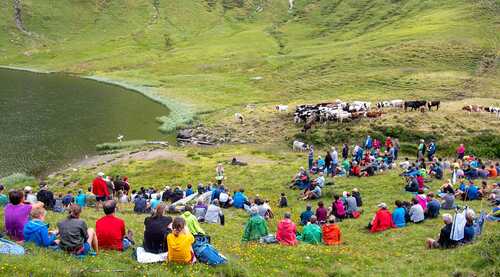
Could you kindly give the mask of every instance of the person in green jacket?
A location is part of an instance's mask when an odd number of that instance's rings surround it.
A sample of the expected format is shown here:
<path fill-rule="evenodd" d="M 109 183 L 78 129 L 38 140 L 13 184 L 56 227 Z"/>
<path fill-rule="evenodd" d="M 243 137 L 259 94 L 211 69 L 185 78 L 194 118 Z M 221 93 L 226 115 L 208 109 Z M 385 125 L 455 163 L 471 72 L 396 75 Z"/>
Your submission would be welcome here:
<path fill-rule="evenodd" d="M 186 225 L 192 235 L 198 235 L 196 234 L 204 235 L 206 234 L 204 230 L 201 227 L 196 217 L 192 213 L 192 207 L 188 205 L 188 206 L 185 207 L 185 211 L 182 215 L 182 216 L 186 222 Z"/>
<path fill-rule="evenodd" d="M 268 235 L 268 228 L 267 223 L 264 218 L 260 216 L 258 212 L 258 208 L 255 206 L 250 209 L 251 216 L 247 223 L 246 222 L 245 229 L 243 235 L 242 241 L 256 241 L 260 240 L 260 238 Z"/>
<path fill-rule="evenodd" d="M 306 225 L 303 229 L 303 233 L 296 237 L 300 241 L 311 244 L 321 244 L 322 242 L 322 234 L 321 227 L 317 224 L 317 220 L 316 216 L 312 216 L 310 219 L 310 224 Z"/>

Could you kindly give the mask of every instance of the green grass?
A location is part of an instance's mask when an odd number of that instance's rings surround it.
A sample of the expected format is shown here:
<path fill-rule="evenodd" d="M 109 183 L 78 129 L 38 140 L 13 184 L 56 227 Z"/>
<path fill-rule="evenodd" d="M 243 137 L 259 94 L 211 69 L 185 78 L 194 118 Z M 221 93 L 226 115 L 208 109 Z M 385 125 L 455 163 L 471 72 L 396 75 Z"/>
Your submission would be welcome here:
<path fill-rule="evenodd" d="M 229 265 L 214 268 L 199 264 L 192 266 L 170 266 L 163 264 L 141 266 L 132 259 L 131 250 L 121 253 L 106 251 L 95 257 L 89 257 L 82 261 L 63 254 L 29 247 L 30 253 L 24 257 L 3 257 L 0 263 L 0 272 L 4 275 L 18 273 L 21 268 L 24 272 L 39 275 L 65 275 L 70 274 L 93 275 L 92 270 L 99 270 L 102 277 L 114 274 L 121 276 L 161 275 L 167 272 L 188 276 L 196 275 L 237 276 L 295 276 L 299 275 L 314 276 L 333 276 L 340 275 L 373 276 L 389 275 L 410 276 L 425 274 L 432 276 L 450 276 L 454 274 L 475 274 L 487 276 L 498 274 L 498 244 L 499 224 L 486 223 L 484 233 L 476 243 L 451 250 L 426 250 L 423 243 L 427 237 L 435 237 L 443 223 L 438 219 L 428 220 L 422 225 L 410 225 L 402 229 L 394 229 L 378 234 L 370 234 L 364 228 L 376 210 L 376 204 L 383 201 L 391 205 L 397 199 L 408 200 L 412 195 L 403 191 L 402 179 L 397 170 L 367 178 L 337 178 L 334 186 L 326 188 L 324 201 L 329 204 L 333 194 L 357 187 L 362 193 L 365 211 L 359 219 L 342 221 L 339 225 L 342 231 L 344 244 L 336 247 L 301 245 L 294 247 L 285 247 L 277 245 L 264 245 L 241 243 L 243 225 L 248 217 L 242 210 L 226 209 L 227 226 L 201 225 L 212 237 L 214 246 L 230 259 Z M 293 220 L 298 221 L 298 216 L 305 206 L 305 202 L 297 200 L 298 192 L 286 189 L 286 185 L 296 168 L 304 163 L 305 154 L 272 151 L 260 148 L 259 153 L 255 152 L 255 156 L 275 161 L 270 165 L 251 164 L 247 167 L 226 166 L 227 184 L 233 191 L 243 186 L 250 197 L 257 193 L 271 201 L 276 218 L 269 221 L 270 231 L 275 232 L 277 223 L 285 211 L 291 211 Z M 248 149 L 237 147 L 224 147 L 200 151 L 193 147 L 199 158 L 192 164 L 180 164 L 166 160 L 140 162 L 136 161 L 105 167 L 106 174 L 120 174 L 129 176 L 134 189 L 143 186 L 161 188 L 166 184 L 170 185 L 211 181 L 216 162 L 228 160 L 236 153 L 248 153 Z M 136 240 L 142 243 L 144 214 L 139 216 L 132 213 L 132 206 L 126 206 L 118 214 L 136 234 Z M 96 169 L 80 169 L 66 172 L 68 178 L 80 180 L 80 184 L 54 188 L 62 192 L 84 188 L 91 182 Z M 86 208 L 82 216 L 91 228 L 101 215 L 92 208 Z M 280 192 L 286 192 L 291 207 L 283 209 L 277 207 Z M 476 201 L 467 203 L 477 211 L 481 209 L 489 210 L 488 203 Z M 52 227 L 66 215 L 49 213 L 48 220 Z M 442 183 L 434 181 L 430 185 L 434 191 Z M 53 185 L 61 176 L 56 176 L 48 182 Z M 124 272 L 112 273 L 114 270 L 125 270 Z"/>

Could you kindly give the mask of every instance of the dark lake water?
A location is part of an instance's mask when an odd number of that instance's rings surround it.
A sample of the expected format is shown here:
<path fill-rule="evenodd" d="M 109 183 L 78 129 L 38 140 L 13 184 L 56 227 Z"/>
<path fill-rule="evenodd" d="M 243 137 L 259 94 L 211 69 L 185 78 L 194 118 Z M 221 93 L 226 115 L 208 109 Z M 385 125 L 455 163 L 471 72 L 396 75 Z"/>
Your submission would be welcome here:
<path fill-rule="evenodd" d="M 125 140 L 142 139 L 161 139 L 165 137 L 158 130 L 159 124 L 155 119 L 160 116 L 168 115 L 168 109 L 136 92 L 130 91 L 117 86 L 60 74 L 41 74 L 14 70 L 0 69 L 0 176 L 6 176 L 16 172 L 20 172 L 39 176 L 96 152 L 95 148 L 96 144 L 107 142 L 116 142 L 118 134 L 124 134 Z"/>

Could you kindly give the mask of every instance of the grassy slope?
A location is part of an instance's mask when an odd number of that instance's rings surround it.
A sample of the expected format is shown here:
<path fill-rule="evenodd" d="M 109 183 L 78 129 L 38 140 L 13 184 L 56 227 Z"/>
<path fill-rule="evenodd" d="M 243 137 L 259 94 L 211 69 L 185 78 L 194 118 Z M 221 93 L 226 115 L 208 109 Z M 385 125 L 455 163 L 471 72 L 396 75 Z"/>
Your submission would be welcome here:
<path fill-rule="evenodd" d="M 285 189 L 283 185 L 301 163 L 297 155 L 289 153 L 283 145 L 272 146 L 268 143 L 283 143 L 282 137 L 292 137 L 295 132 L 285 115 L 270 114 L 270 106 L 275 103 L 297 103 L 336 99 L 380 99 L 429 97 L 450 100 L 475 97 L 474 102 L 493 103 L 500 98 L 499 68 L 488 66 L 487 59 L 498 55 L 498 1 L 425 1 L 421 0 L 297 1 L 297 10 L 290 14 L 286 11 L 286 1 L 266 1 L 263 13 L 254 13 L 257 1 L 246 1 L 242 7 L 227 9 L 221 3 L 231 4 L 236 1 L 224 0 L 211 7 L 203 1 L 159 1 L 159 17 L 155 17 L 154 0 L 114 1 L 105 0 L 35 1 L 23 0 L 25 26 L 37 34 L 37 38 L 26 38 L 18 33 L 12 21 L 12 6 L 6 1 L 0 2 L 0 30 L 0 64 L 66 71 L 86 75 L 95 75 L 153 87 L 160 96 L 178 101 L 203 114 L 201 120 L 222 129 L 229 127 L 239 131 L 252 131 L 261 145 L 243 146 L 227 146 L 198 153 L 197 166 L 176 164 L 164 161 L 142 162 L 114 166 L 110 171 L 130 176 L 137 186 L 195 182 L 211 178 L 216 160 L 229 159 L 235 152 L 257 154 L 275 160 L 276 164 L 229 169 L 229 186 L 233 189 L 243 185 L 251 195 L 258 193 L 273 200 Z M 333 275 L 337 274 L 374 275 L 406 275 L 427 274 L 439 276 L 460 272 L 498 273 L 498 247 L 488 247 L 487 243 L 498 242 L 498 225 L 488 224 L 486 234 L 478 244 L 450 251 L 424 251 L 422 240 L 437 233 L 441 224 L 438 220 L 376 235 L 368 235 L 362 229 L 375 211 L 374 205 L 381 200 L 391 204 L 396 199 L 408 199 L 409 195 L 402 192 L 399 178 L 393 173 L 368 179 L 342 179 L 334 189 L 337 193 L 357 186 L 364 193 L 367 211 L 360 220 L 341 222 L 347 244 L 338 248 L 302 246 L 291 248 L 238 244 L 246 217 L 240 212 L 229 210 L 227 227 L 207 226 L 217 248 L 231 258 L 231 266 L 214 269 L 199 265 L 187 268 L 156 266 L 138 267 L 130 258 L 130 253 L 108 253 L 84 263 L 63 255 L 38 250 L 29 258 L 5 258 L 0 263 L 1 274 L 18 273 L 19 267 L 31 272 L 76 273 L 83 269 L 126 269 L 125 275 L 159 274 L 167 270 L 193 276 L 219 272 L 230 275 Z M 482 115 L 469 119 L 454 110 L 466 101 L 449 102 L 444 109 L 448 118 L 444 123 L 439 113 L 423 115 L 407 114 L 387 117 L 380 125 L 408 124 L 423 132 L 447 132 L 459 137 L 468 136 L 468 132 L 455 132 L 473 126 L 494 133 L 500 129 L 486 123 L 487 117 Z M 248 116 L 256 119 L 241 127 L 232 123 L 231 114 L 250 102 L 259 103 L 256 113 Z M 143 218 L 131 214 L 128 207 L 123 215 L 140 240 Z M 295 200 L 296 192 L 289 192 L 294 219 L 305 204 Z M 70 177 L 86 184 L 94 173 L 87 170 Z M 83 216 L 91 226 L 99 215 L 87 210 Z M 372 123 L 365 122 L 356 127 L 361 133 L 374 129 Z M 49 218 L 53 225 L 60 217 L 50 213 Z M 254 76 L 264 76 L 262 81 L 251 81 Z M 203 150 L 194 148 L 186 150 L 195 153 Z M 270 223 L 274 231 L 277 220 Z M 284 211 L 276 210 L 278 217 Z M 429 119 L 433 125 L 424 124 Z M 305 256 L 312 258 L 306 263 Z"/>
<path fill-rule="evenodd" d="M 365 213 L 358 220 L 346 220 L 340 224 L 345 244 L 338 247 L 300 245 L 296 247 L 283 247 L 275 245 L 264 246 L 240 243 L 244 223 L 247 217 L 244 212 L 231 209 L 225 211 L 228 222 L 226 226 L 203 225 L 213 238 L 214 246 L 230 258 L 230 266 L 211 268 L 201 265 L 190 267 L 168 267 L 164 265 L 139 266 L 132 260 L 130 250 L 124 253 L 104 252 L 97 258 L 88 258 L 83 262 L 63 254 L 31 248 L 33 253 L 24 258 L 7 257 L 2 259 L 0 266 L 3 274 L 16 273 L 21 267 L 25 272 L 66 274 L 82 272 L 88 274 L 90 270 L 100 269 L 103 276 L 110 275 L 110 270 L 124 269 L 123 276 L 156 275 L 166 271 L 188 276 L 209 275 L 217 273 L 232 276 L 296 276 L 300 275 L 313 276 L 339 275 L 374 276 L 390 275 L 407 276 L 423 275 L 444 276 L 454 273 L 474 273 L 482 275 L 498 274 L 498 243 L 499 225 L 490 223 L 485 226 L 485 233 L 478 243 L 452 250 L 440 251 L 429 251 L 424 248 L 425 237 L 434 237 L 442 226 L 439 219 L 430 220 L 421 225 L 414 225 L 401 229 L 395 229 L 379 234 L 369 234 L 364 228 L 376 209 L 375 205 L 379 202 L 393 203 L 397 199 L 409 199 L 411 195 L 403 191 L 401 180 L 396 171 L 374 177 L 359 179 L 338 178 L 334 187 L 327 188 L 325 201 L 330 201 L 331 195 L 357 187 L 363 193 Z M 193 163 L 183 164 L 167 161 L 134 162 L 105 169 L 111 174 L 127 174 L 136 186 L 153 186 L 159 188 L 164 184 L 181 184 L 211 179 L 217 161 L 227 160 L 234 155 L 252 151 L 256 156 L 274 161 L 265 165 L 254 164 L 244 168 L 227 166 L 228 186 L 234 189 L 244 186 L 251 197 L 257 193 L 271 200 L 277 218 L 270 221 L 270 230 L 274 233 L 278 219 L 286 211 L 291 210 L 295 222 L 306 204 L 296 199 L 297 191 L 287 191 L 284 184 L 294 172 L 295 168 L 303 163 L 305 154 L 287 153 L 277 149 L 223 147 L 216 149 L 189 148 L 190 156 L 196 157 Z M 119 215 L 125 219 L 128 227 L 136 232 L 138 242 L 142 241 L 143 216 L 134 215 L 127 206 Z M 88 184 L 94 174 L 93 170 L 82 170 L 78 172 L 68 172 L 67 180 L 81 180 L 81 184 L 65 188 L 75 190 Z M 286 191 L 290 201 L 290 208 L 280 210 L 276 205 L 281 191 Z M 85 209 L 83 217 L 91 227 L 100 215 L 92 209 Z M 48 217 L 52 227 L 64 216 L 50 213 Z M 469 204 L 477 210 L 482 207 L 487 209 L 487 204 L 476 201 Z M 431 184 L 434 190 L 441 185 L 438 181 Z"/>

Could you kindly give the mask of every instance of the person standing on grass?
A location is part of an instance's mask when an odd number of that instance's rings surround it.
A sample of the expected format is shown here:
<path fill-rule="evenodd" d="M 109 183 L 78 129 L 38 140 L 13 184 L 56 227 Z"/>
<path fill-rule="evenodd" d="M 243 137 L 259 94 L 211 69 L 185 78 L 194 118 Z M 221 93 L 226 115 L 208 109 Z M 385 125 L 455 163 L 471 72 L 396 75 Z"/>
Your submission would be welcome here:
<path fill-rule="evenodd" d="M 296 226 L 291 219 L 291 215 L 289 211 L 284 214 L 284 219 L 280 221 L 277 228 L 276 237 L 280 244 L 285 245 L 296 245 L 298 242 L 296 238 Z"/>
<path fill-rule="evenodd" d="M 332 166 L 331 164 L 332 170 L 331 169 L 332 174 L 332 177 L 336 175 L 336 171 L 338 163 L 338 153 L 336 149 L 336 147 L 332 147 L 331 158 L 332 156 Z"/>
<path fill-rule="evenodd" d="M 435 154 L 437 150 L 437 147 L 434 140 L 432 140 L 428 147 L 427 156 L 429 161 L 432 161 Z"/>
<path fill-rule="evenodd" d="M 425 149 L 426 151 L 425 141 L 422 139 L 421 138 L 419 145 L 418 143 L 417 152 L 417 159 L 420 160 L 424 159 Z"/>
<path fill-rule="evenodd" d="M 370 135 L 368 135 L 365 141 L 365 145 L 364 143 L 365 149 L 370 150 L 372 147 L 373 143 L 372 139 Z"/>
<path fill-rule="evenodd" d="M 332 166 L 332 157 L 330 152 L 328 150 L 327 152 L 324 161 L 325 161 L 325 165 L 327 176 L 328 178 L 329 174 L 332 174 L 331 170 Z"/>
<path fill-rule="evenodd" d="M 59 232 L 60 240 L 59 245 L 61 249 L 72 254 L 80 256 L 89 255 L 93 250 L 97 254 L 99 250 L 98 240 L 95 231 L 91 228 L 87 228 L 87 224 L 79 218 L 82 210 L 80 206 L 72 203 L 69 208 L 69 214 L 68 218 L 62 221 L 57 224 Z"/>
<path fill-rule="evenodd" d="M 462 160 L 463 160 L 465 152 L 465 148 L 464 144 L 460 144 L 456 150 L 457 158 L 457 159 Z"/>
<path fill-rule="evenodd" d="M 394 160 L 397 160 L 398 158 L 398 154 L 400 149 L 400 145 L 399 140 L 400 139 L 396 138 L 393 140 L 394 154 Z"/>
<path fill-rule="evenodd" d="M 24 228 L 26 224 L 29 220 L 30 213 L 32 209 L 37 208 L 43 207 L 43 202 L 37 202 L 32 204 L 25 202 L 24 195 L 23 191 L 19 190 L 13 190 L 9 192 L 9 203 L 5 206 L 4 211 L 4 224 L 5 230 L 7 234 L 12 240 L 17 241 L 24 241 Z"/>
<path fill-rule="evenodd" d="M 96 232 L 97 238 L 99 242 L 99 246 L 103 249 L 115 250 L 122 251 L 127 250 L 130 246 L 134 244 L 133 237 L 132 239 L 133 234 L 130 229 L 127 234 L 125 231 L 125 223 L 122 219 L 115 217 L 116 204 L 116 200 L 109 200 L 104 203 L 103 208 L 105 216 L 96 221 Z"/>
<path fill-rule="evenodd" d="M 312 144 L 309 148 L 308 159 L 308 166 L 309 172 L 312 168 L 314 159 L 314 148 Z"/>
<path fill-rule="evenodd" d="M 344 143 L 342 149 L 342 156 L 343 160 L 347 160 L 348 159 L 349 149 L 348 144 L 346 143 Z"/>
<path fill-rule="evenodd" d="M 191 264 L 195 262 L 195 257 L 194 253 L 192 249 L 192 245 L 195 240 L 193 235 L 189 231 L 186 226 L 185 220 L 181 217 L 177 217 L 173 220 L 172 227 L 172 232 L 167 235 L 167 239 L 168 255 L 167 259 L 169 263 L 170 262 L 182 264 Z"/>
<path fill-rule="evenodd" d="M 265 219 L 259 215 L 258 208 L 254 206 L 250 210 L 251 215 L 245 226 L 244 232 L 243 234 L 242 241 L 246 242 L 251 241 L 256 241 L 260 240 L 260 238 L 268 235 L 268 228 L 267 223 Z"/>
<path fill-rule="evenodd" d="M 92 185 L 92 192 L 96 197 L 96 211 L 99 211 L 99 207 L 103 205 L 103 202 L 107 200 L 107 199 L 110 195 L 106 182 L 104 179 L 104 173 L 100 172 L 99 172 L 97 177 L 93 180 Z"/>

